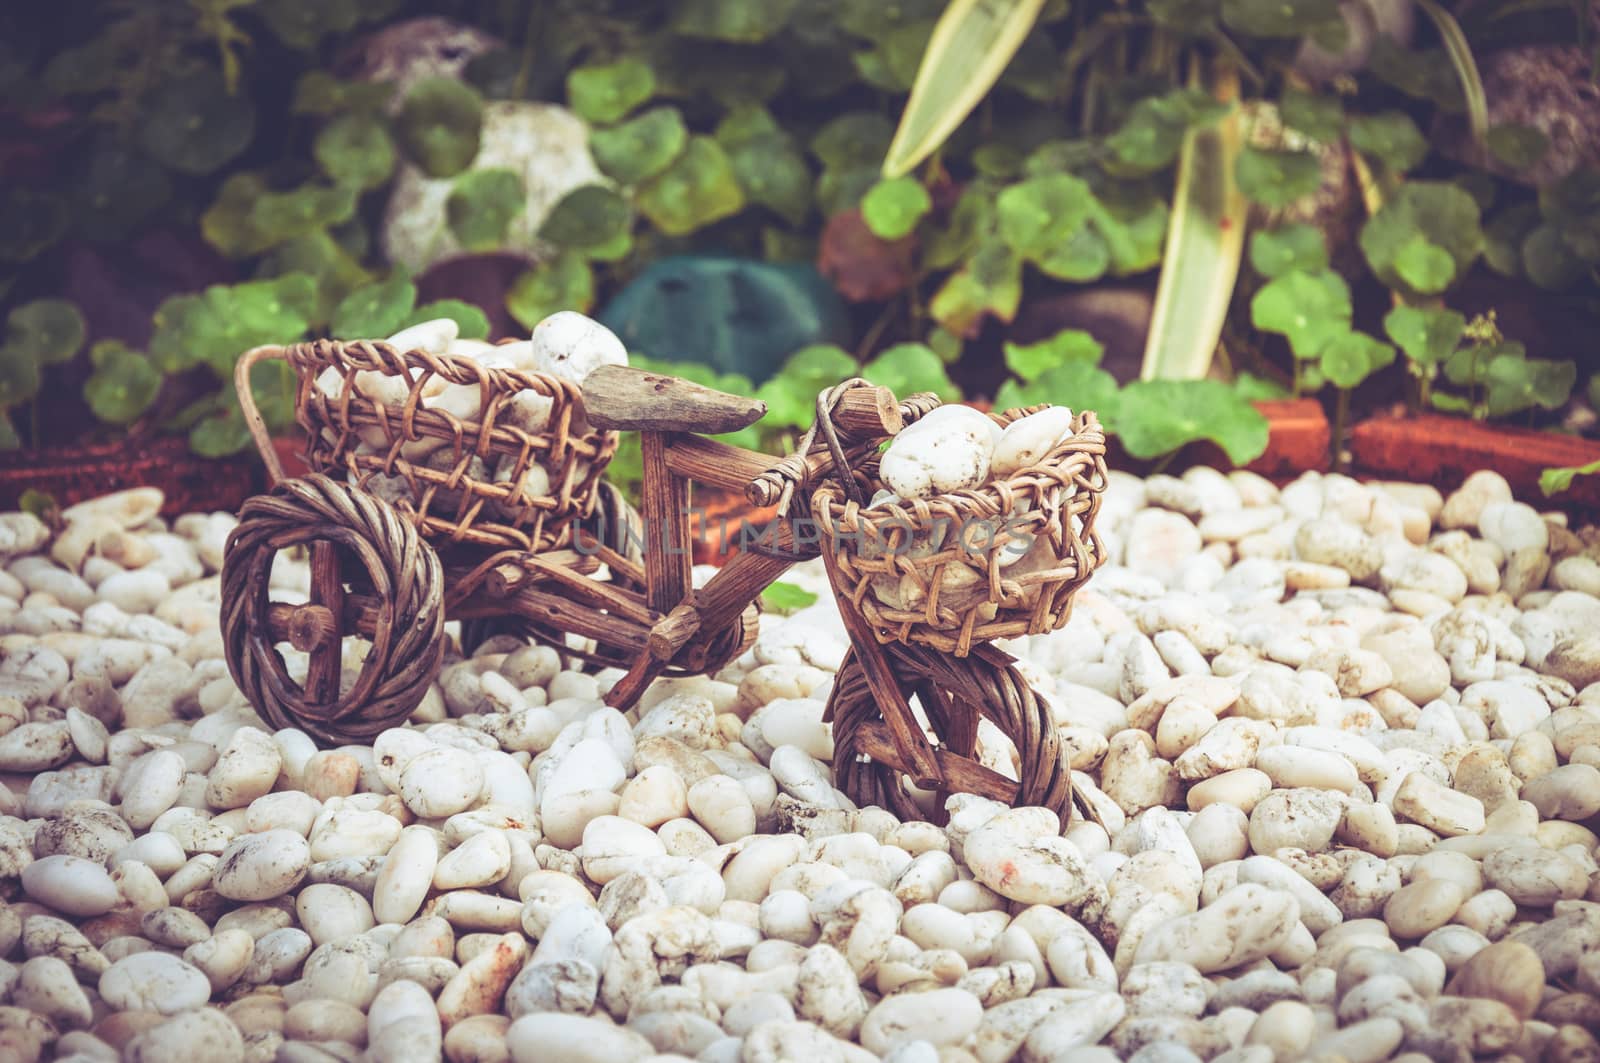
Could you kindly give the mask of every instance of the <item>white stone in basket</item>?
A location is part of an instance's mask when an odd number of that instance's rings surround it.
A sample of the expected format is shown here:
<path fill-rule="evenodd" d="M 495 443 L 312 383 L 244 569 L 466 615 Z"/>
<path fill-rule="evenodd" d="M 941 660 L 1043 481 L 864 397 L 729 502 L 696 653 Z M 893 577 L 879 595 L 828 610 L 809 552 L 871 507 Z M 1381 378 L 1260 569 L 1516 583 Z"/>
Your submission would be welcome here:
<path fill-rule="evenodd" d="M 1055 446 L 1072 432 L 1073 412 L 1067 407 L 1055 406 L 1015 420 L 1004 429 L 996 446 L 991 466 L 992 476 L 1007 476 L 1039 461 Z"/>
<path fill-rule="evenodd" d="M 533 366 L 536 371 L 564 378 L 581 385 L 591 372 L 603 365 L 628 365 L 627 350 L 618 337 L 602 324 L 578 312 L 562 311 L 543 319 L 533 330 L 531 340 Z"/>
<path fill-rule="evenodd" d="M 951 405 L 937 408 L 897 435 L 881 459 L 880 475 L 887 486 L 903 499 L 929 498 L 954 491 L 980 486 L 987 480 L 994 451 L 1000 435 L 999 426 L 986 416 L 970 407 Z"/>

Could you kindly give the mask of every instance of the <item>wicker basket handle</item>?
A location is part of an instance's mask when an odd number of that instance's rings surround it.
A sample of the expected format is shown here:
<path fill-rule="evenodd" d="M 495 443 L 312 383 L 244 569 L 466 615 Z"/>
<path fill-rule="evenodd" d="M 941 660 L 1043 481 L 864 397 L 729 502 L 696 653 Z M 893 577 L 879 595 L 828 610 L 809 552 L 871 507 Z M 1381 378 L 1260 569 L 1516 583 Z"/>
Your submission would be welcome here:
<path fill-rule="evenodd" d="M 250 382 L 250 371 L 257 362 L 269 359 L 287 359 L 287 350 L 280 346 L 265 345 L 253 348 L 242 355 L 235 364 L 234 381 L 239 403 L 252 438 L 269 474 L 271 485 L 275 486 L 287 478 L 262 416 L 255 402 Z"/>

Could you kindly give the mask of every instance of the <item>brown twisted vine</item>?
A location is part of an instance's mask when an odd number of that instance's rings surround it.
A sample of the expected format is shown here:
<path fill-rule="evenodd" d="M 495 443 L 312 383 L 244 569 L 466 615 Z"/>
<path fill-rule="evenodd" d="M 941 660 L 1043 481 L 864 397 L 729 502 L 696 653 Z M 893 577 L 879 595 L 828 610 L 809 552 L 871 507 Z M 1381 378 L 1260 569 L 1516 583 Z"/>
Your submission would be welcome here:
<path fill-rule="evenodd" d="M 394 507 L 360 489 L 317 473 L 282 482 L 269 494 L 254 496 L 243 505 L 240 523 L 228 537 L 222 574 L 222 627 L 225 655 L 232 678 L 253 706 L 275 728 L 300 727 L 325 746 L 369 741 L 378 733 L 405 720 L 422 699 L 440 668 L 445 647 L 443 574 L 438 555 Z M 314 698 L 291 678 L 271 634 L 269 590 L 272 561 L 280 549 L 319 543 L 332 544 L 344 558 L 354 558 L 378 606 L 371 620 L 371 646 L 353 687 L 326 701 Z M 334 620 L 337 641 L 349 633 L 348 612 Z"/>
<path fill-rule="evenodd" d="M 592 431 L 585 420 L 580 387 L 571 381 L 547 375 L 484 366 L 474 359 L 400 350 L 384 342 L 321 340 L 296 344 L 281 351 L 297 375 L 296 419 L 308 434 L 306 460 L 313 470 L 343 476 L 353 483 L 367 483 L 376 473 L 403 481 L 406 489 L 400 511 L 430 539 L 536 551 L 565 546 L 570 540 L 573 522 L 593 512 L 599 481 L 617 446 L 617 433 Z M 478 386 L 482 393 L 480 419 L 468 422 L 427 404 L 423 392 L 435 384 Z M 506 421 L 504 414 L 513 395 L 528 390 L 552 400 L 546 428 L 533 432 Z M 359 372 L 410 378 L 405 400 L 397 406 L 374 401 L 354 385 Z M 532 497 L 522 491 L 523 478 L 533 464 L 544 468 L 549 478 L 549 493 Z M 432 463 L 413 459 L 416 445 L 431 440 L 438 444 Z M 513 458 L 508 479 L 499 483 L 489 478 L 496 460 Z M 317 380 L 331 370 L 339 377 L 338 396 L 325 395 Z"/>
<path fill-rule="evenodd" d="M 1065 762 L 1052 713 L 1012 665 L 1010 657 L 990 646 L 979 646 L 966 658 L 956 658 L 931 646 L 891 643 L 882 648 L 902 688 L 916 693 L 933 732 L 940 737 L 945 749 L 964 759 L 974 760 L 978 717 L 986 717 L 1014 743 L 1020 764 L 1014 806 L 1042 806 L 1056 811 L 1064 824 L 1072 816 L 1074 799 L 1070 772 Z M 835 784 L 860 806 L 879 805 L 904 820 L 929 818 L 907 790 L 905 768 L 883 755 L 869 757 L 863 750 L 863 726 L 883 719 L 864 672 L 852 649 L 835 680 L 827 711 L 833 722 Z M 943 792 L 936 803 L 936 816 L 943 818 Z"/>

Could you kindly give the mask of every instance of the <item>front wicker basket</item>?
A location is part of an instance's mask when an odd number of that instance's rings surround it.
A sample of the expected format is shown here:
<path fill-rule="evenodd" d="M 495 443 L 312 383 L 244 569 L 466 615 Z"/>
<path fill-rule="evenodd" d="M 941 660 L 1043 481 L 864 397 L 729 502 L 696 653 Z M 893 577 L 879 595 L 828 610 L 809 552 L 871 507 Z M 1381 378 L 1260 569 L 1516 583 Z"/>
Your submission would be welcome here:
<path fill-rule="evenodd" d="M 1093 411 L 1076 416 L 1072 431 L 1036 464 L 982 486 L 931 498 L 868 508 L 851 499 L 838 481 L 827 483 L 813 496 L 812 512 L 835 563 L 837 590 L 866 619 L 880 642 L 916 643 L 965 657 L 976 643 L 1053 631 L 1068 622 L 1073 596 L 1105 559 L 1105 547 L 1093 528 L 1107 480 L 1104 434 Z M 881 486 L 876 454 L 852 472 L 868 485 L 866 497 Z M 1001 427 L 1046 406 L 989 414 Z M 897 603 L 879 597 L 884 587 L 893 587 Z"/>
<path fill-rule="evenodd" d="M 340 476 L 393 502 L 427 539 L 495 548 L 537 551 L 562 547 L 570 541 L 574 522 L 593 512 L 601 475 L 616 449 L 616 433 L 590 430 L 584 418 L 581 391 L 573 382 L 547 375 L 485 367 L 472 359 L 396 349 L 385 342 L 316 340 L 288 347 L 286 356 L 297 377 L 296 420 L 308 433 L 306 460 L 313 471 Z M 475 420 L 462 420 L 446 410 L 430 407 L 424 395 L 449 384 L 479 388 L 481 410 Z M 544 427 L 531 431 L 509 421 L 512 397 L 529 390 L 551 401 Z M 401 403 L 377 402 L 355 386 L 357 373 L 410 380 Z M 541 471 L 548 476 L 548 489 L 533 491 Z"/>

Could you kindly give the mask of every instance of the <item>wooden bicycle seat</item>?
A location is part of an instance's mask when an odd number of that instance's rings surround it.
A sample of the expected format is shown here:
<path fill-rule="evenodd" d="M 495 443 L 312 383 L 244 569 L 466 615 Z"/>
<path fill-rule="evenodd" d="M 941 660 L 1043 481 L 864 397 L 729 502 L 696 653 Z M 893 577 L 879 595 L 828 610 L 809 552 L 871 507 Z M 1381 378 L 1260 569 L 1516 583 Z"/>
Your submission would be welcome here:
<path fill-rule="evenodd" d="M 625 366 L 606 365 L 591 372 L 582 385 L 584 404 L 590 426 L 604 430 L 633 431 L 676 431 L 711 434 L 735 431 L 757 422 L 767 411 L 764 401 L 728 394 L 682 379 Z"/>

